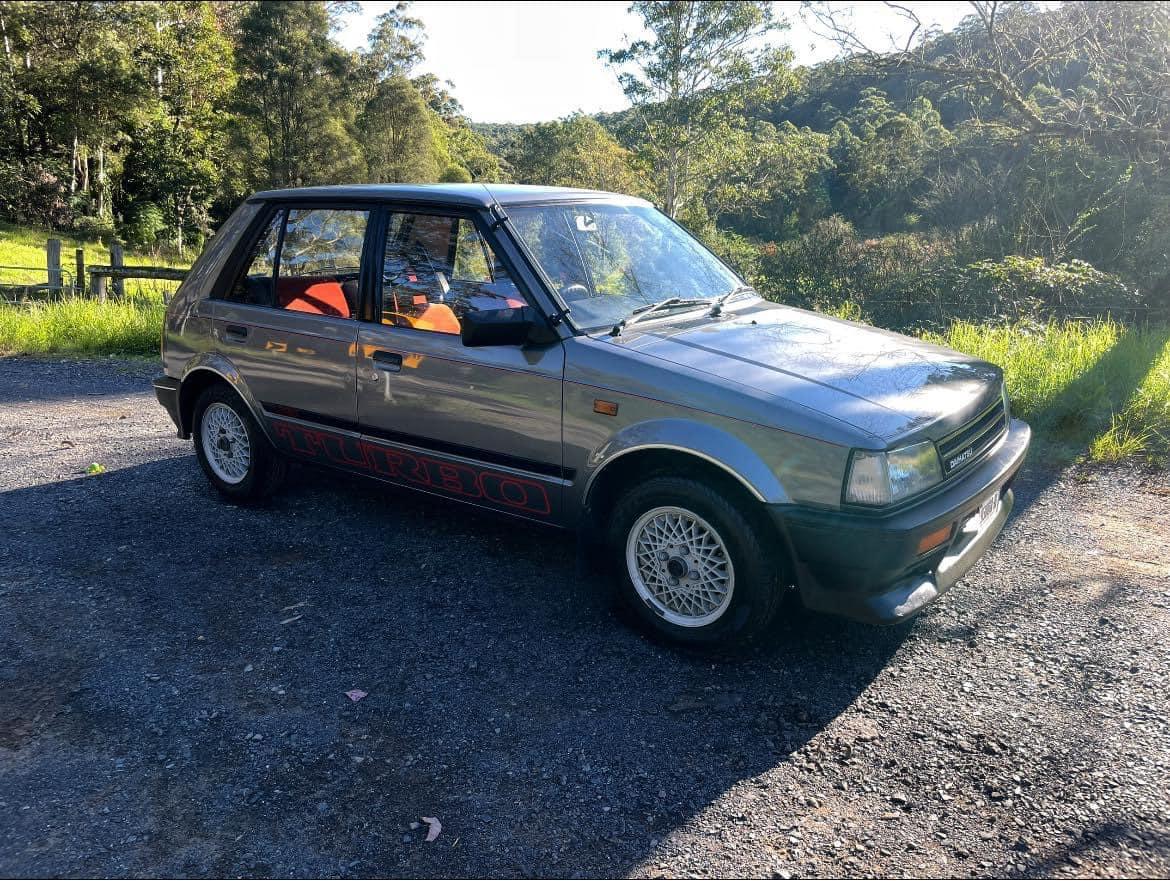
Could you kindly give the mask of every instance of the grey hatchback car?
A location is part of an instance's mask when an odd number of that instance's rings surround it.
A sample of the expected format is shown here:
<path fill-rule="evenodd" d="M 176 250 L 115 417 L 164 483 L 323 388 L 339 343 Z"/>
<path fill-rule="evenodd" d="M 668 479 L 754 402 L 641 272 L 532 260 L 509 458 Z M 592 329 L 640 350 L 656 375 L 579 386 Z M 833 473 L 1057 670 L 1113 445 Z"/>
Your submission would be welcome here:
<path fill-rule="evenodd" d="M 954 585 L 999 534 L 1013 506 L 1012 483 L 1029 447 L 1030 428 L 1011 416 L 1001 372 L 997 367 L 918 340 L 766 301 L 686 231 L 645 201 L 615 194 L 556 188 L 469 184 L 317 187 L 257 193 L 228 219 L 193 267 L 167 309 L 157 394 L 215 488 L 232 500 L 256 499 L 277 487 L 289 458 L 325 465 L 555 526 L 577 529 L 613 572 L 616 592 L 648 626 L 680 641 L 715 642 L 748 638 L 765 631 L 793 587 L 806 606 L 879 624 L 911 617 Z"/>

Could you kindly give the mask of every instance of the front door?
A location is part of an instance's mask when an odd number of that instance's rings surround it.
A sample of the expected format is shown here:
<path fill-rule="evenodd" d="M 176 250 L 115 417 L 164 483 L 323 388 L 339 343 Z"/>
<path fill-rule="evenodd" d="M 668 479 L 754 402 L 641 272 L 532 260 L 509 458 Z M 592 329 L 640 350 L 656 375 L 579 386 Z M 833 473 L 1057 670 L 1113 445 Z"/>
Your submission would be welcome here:
<path fill-rule="evenodd" d="M 565 475 L 562 468 L 561 397 L 564 356 L 561 344 L 465 348 L 459 336 L 461 316 L 469 311 L 522 306 L 526 298 L 469 216 L 389 211 L 382 254 L 380 302 L 372 322 L 359 325 L 357 357 L 358 414 L 368 461 L 379 476 L 402 484 L 546 522 L 559 522 Z"/>
<path fill-rule="evenodd" d="M 363 250 L 371 213 L 366 209 L 287 205 L 273 208 L 256 241 L 243 273 L 216 303 L 213 314 L 218 350 L 230 359 L 275 431 L 277 415 L 322 424 L 341 424 L 353 429 L 356 414 L 355 351 Z"/>

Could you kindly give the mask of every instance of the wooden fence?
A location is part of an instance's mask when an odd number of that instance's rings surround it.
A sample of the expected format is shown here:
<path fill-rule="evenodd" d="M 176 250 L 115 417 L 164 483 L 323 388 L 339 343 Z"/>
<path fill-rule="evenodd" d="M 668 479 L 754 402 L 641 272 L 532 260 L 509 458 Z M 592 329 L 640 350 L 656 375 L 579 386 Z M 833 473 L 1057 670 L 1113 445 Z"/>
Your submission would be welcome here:
<path fill-rule="evenodd" d="M 62 266 L 62 241 L 51 237 L 46 243 L 46 267 L 0 267 L 0 269 L 20 270 L 26 275 L 35 274 L 38 280 L 33 282 L 20 281 L 15 284 L 0 284 L 0 294 L 7 292 L 17 294 L 20 300 L 53 298 L 69 294 L 82 297 L 91 296 L 104 303 L 111 294 L 115 298 L 125 297 L 125 279 L 149 279 L 182 282 L 187 274 L 187 270 L 152 266 L 130 266 L 125 264 L 123 245 L 116 241 L 110 243 L 110 264 L 87 266 L 84 248 L 75 249 L 75 270 L 71 273 Z M 42 272 L 45 280 L 43 284 L 39 279 Z"/>

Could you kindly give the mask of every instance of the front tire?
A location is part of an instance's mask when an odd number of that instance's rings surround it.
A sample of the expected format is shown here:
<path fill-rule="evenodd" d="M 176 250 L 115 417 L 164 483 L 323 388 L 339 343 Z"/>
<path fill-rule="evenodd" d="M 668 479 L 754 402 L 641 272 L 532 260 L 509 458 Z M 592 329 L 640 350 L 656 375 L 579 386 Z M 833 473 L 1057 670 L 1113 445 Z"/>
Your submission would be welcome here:
<path fill-rule="evenodd" d="M 631 609 L 646 626 L 672 640 L 690 644 L 726 644 L 746 641 L 764 631 L 773 621 L 781 607 L 786 580 L 782 561 L 768 548 L 775 544 L 758 516 L 707 482 L 661 475 L 629 489 L 616 503 L 609 519 L 607 551 L 613 565 L 619 602 Z"/>
<path fill-rule="evenodd" d="M 193 415 L 193 439 L 198 460 L 209 482 L 224 496 L 237 501 L 253 501 L 271 494 L 283 480 L 287 463 L 272 447 L 249 410 L 236 393 L 227 386 L 216 384 L 203 391 L 196 402 Z"/>

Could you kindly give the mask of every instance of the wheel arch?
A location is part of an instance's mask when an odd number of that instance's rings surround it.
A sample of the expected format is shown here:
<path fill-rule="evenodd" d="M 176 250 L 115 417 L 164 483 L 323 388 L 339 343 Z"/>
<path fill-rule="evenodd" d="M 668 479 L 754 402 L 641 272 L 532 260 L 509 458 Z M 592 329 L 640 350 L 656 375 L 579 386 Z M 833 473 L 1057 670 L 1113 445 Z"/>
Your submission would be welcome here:
<path fill-rule="evenodd" d="M 599 449 L 591 458 L 601 462 L 590 473 L 582 493 L 584 509 L 591 520 L 603 516 L 623 487 L 652 474 L 667 473 L 700 476 L 727 489 L 753 504 L 787 502 L 788 496 L 776 475 L 745 442 L 714 426 L 677 419 L 663 419 L 629 426 Z"/>
<path fill-rule="evenodd" d="M 204 390 L 217 383 L 223 384 L 234 391 L 245 404 L 267 438 L 269 433 L 259 405 L 251 395 L 241 377 L 230 361 L 216 354 L 207 354 L 188 365 L 180 384 L 179 395 L 180 436 L 185 439 L 192 435 L 195 403 Z"/>

